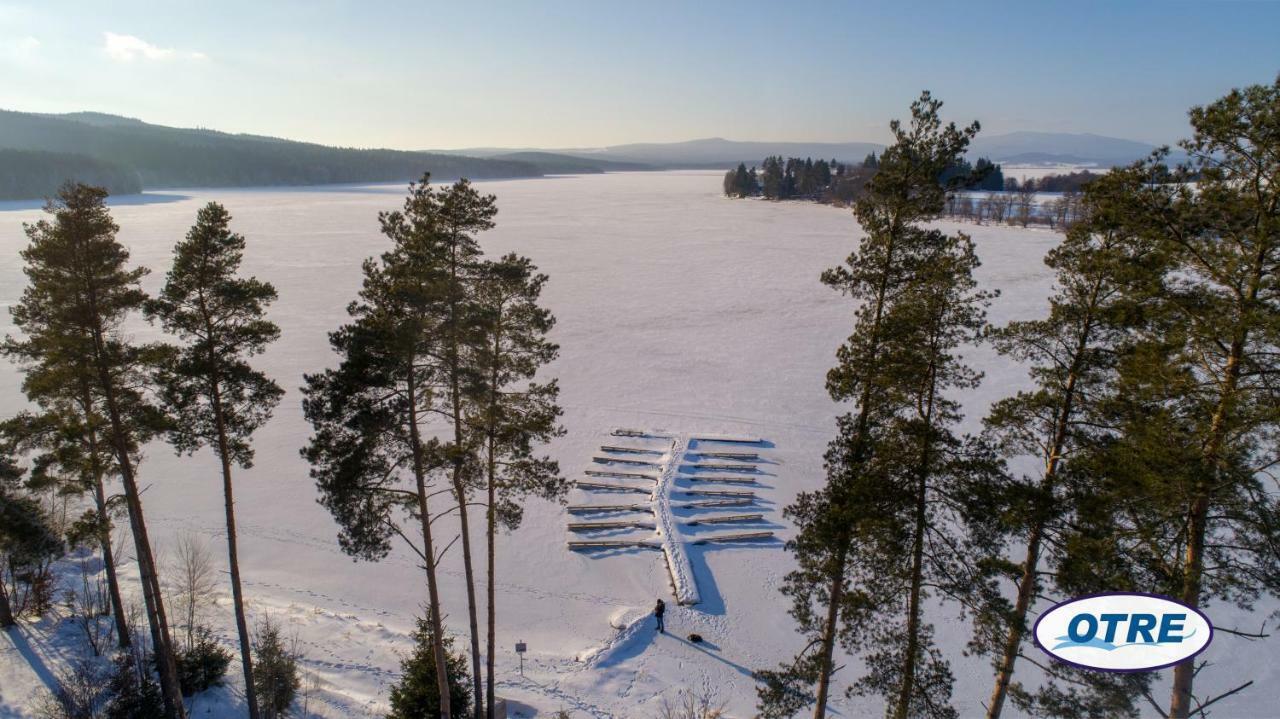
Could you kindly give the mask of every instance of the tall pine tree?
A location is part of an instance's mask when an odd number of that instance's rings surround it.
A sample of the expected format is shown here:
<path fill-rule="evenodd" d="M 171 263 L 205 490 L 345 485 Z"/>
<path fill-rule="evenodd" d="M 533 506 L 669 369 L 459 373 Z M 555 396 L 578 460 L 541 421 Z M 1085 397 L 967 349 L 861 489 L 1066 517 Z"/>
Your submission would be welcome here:
<path fill-rule="evenodd" d="M 918 225 L 943 211 L 947 189 L 937 181 L 942 172 L 963 154 L 979 127 L 958 128 L 939 119 L 940 102 L 925 92 L 912 106 L 910 124 L 890 123 L 896 141 L 878 160 L 879 169 L 853 210 L 866 235 L 844 266 L 825 271 L 822 281 L 858 302 L 853 334 L 837 352 L 838 365 L 828 373 L 827 389 L 836 402 L 853 402 L 853 409 L 837 420 L 838 433 L 826 453 L 828 481 L 821 491 L 801 494 L 785 513 L 798 525 L 798 536 L 787 544 L 799 567 L 788 575 L 782 592 L 792 599 L 791 614 L 811 641 L 796 659 L 775 671 L 761 672 L 760 707 L 763 717 L 788 716 L 813 701 L 815 719 L 826 717 L 836 644 L 853 647 L 857 625 L 866 620 L 871 607 L 866 593 L 851 586 L 851 562 L 858 522 L 869 502 L 878 502 L 882 469 L 875 464 L 874 449 L 905 402 L 896 372 L 885 351 L 891 341 L 919 339 L 920 327 L 894 319 L 907 316 L 896 308 L 917 303 L 930 263 L 939 259 L 939 248 L 959 241 Z M 816 684 L 815 694 L 806 687 Z"/>
<path fill-rule="evenodd" d="M 564 432 L 557 424 L 561 411 L 557 403 L 558 386 L 555 380 L 541 384 L 532 381 L 539 370 L 557 357 L 559 347 L 545 338 L 554 324 L 554 317 L 537 303 L 548 277 L 538 273 L 529 259 L 512 254 L 483 264 L 477 274 L 475 298 L 483 319 L 481 341 L 470 350 L 469 359 L 479 372 L 481 386 L 467 422 L 483 439 L 482 458 L 486 491 L 487 583 L 486 691 L 485 702 L 489 719 L 493 717 L 496 644 L 496 534 L 499 527 L 513 529 L 519 526 L 523 514 L 522 499 L 529 495 L 557 501 L 567 493 L 568 483 L 560 474 L 558 463 L 549 457 L 535 455 L 535 443 L 544 443 Z"/>
<path fill-rule="evenodd" d="M 249 441 L 253 433 L 269 419 L 284 390 L 247 361 L 279 336 L 279 327 L 264 318 L 265 308 L 277 297 L 271 284 L 238 275 L 245 247 L 245 238 L 229 230 L 230 216 L 223 206 L 212 202 L 198 211 L 196 223 L 175 247 L 173 265 L 158 297 L 147 305 L 147 312 L 183 343 L 164 365 L 160 374 L 163 398 L 173 416 L 168 438 L 179 451 L 190 453 L 209 445 L 219 460 L 223 491 L 229 568 L 235 619 L 239 637 L 247 707 L 251 719 L 259 717 L 252 664 L 251 637 L 245 612 L 239 562 L 232 477 L 233 465 L 250 468 L 254 453 Z"/>
<path fill-rule="evenodd" d="M 451 458 L 440 440 L 423 435 L 433 417 L 449 416 L 439 368 L 442 352 L 437 331 L 441 286 L 449 277 L 441 262 L 437 232 L 437 199 L 427 176 L 411 186 L 402 210 L 380 215 L 381 229 L 393 246 L 377 260 L 364 261 L 364 282 L 358 298 L 347 307 L 352 321 L 330 334 L 330 344 L 341 359 L 339 367 L 305 377 L 303 409 L 315 432 L 304 451 L 320 493 L 320 501 L 339 523 L 341 548 L 358 559 L 379 560 L 390 552 L 392 538 L 401 538 L 421 560 L 428 584 L 427 611 L 437 668 L 438 696 L 450 695 L 439 588 L 439 556 L 429 503 L 435 480 L 451 466 Z M 403 525 L 404 518 L 415 523 L 418 540 L 411 539 Z M 449 706 L 443 705 L 440 716 L 449 718 Z"/>
<path fill-rule="evenodd" d="M 1120 367 L 1117 391 L 1109 399 L 1109 420 L 1117 435 L 1094 464 L 1099 489 L 1091 495 L 1089 519 L 1075 536 L 1069 576 L 1137 587 L 1173 596 L 1195 608 L 1222 602 L 1248 607 L 1261 595 L 1280 595 L 1280 508 L 1274 479 L 1266 473 L 1280 461 L 1274 437 L 1280 428 L 1280 388 L 1274 380 L 1280 369 L 1280 122 L 1280 79 L 1271 84 L 1244 88 L 1189 113 L 1194 136 L 1182 145 L 1192 158 L 1190 184 L 1169 176 L 1159 156 L 1131 170 L 1146 180 L 1127 195 L 1118 212 L 1124 231 L 1153 243 L 1165 259 L 1158 285 L 1133 291 L 1148 313 Z M 1247 684 L 1196 694 L 1200 667 L 1192 658 L 1174 666 L 1168 716 L 1183 719 Z"/>
<path fill-rule="evenodd" d="M 45 393 L 65 397 L 89 386 L 106 419 L 104 435 L 113 452 L 124 489 L 149 624 L 167 712 L 171 717 L 185 717 L 178 680 L 172 640 L 138 485 L 134 450 L 155 426 L 156 410 L 146 402 L 147 374 L 157 357 L 156 347 L 132 344 L 121 330 L 123 322 L 140 311 L 147 298 L 138 285 L 147 269 L 127 267 L 129 252 L 115 240 L 118 229 L 105 205 L 106 190 L 79 184 L 67 184 L 45 209 L 52 217 L 26 227 L 30 245 L 21 253 L 29 283 L 17 305 L 10 309 L 15 323 L 26 339 L 6 341 L 5 352 L 25 364 L 24 390 L 35 403 Z"/>
<path fill-rule="evenodd" d="M 980 655 L 992 656 L 996 675 L 986 714 L 991 719 L 1001 716 L 1012 686 L 1024 709 L 1039 716 L 1056 714 L 1046 702 L 1069 707 L 1074 716 L 1133 715 L 1131 682 L 1106 682 L 1107 675 L 1090 676 L 1055 666 L 1049 669 L 1074 687 L 1067 694 L 1051 687 L 1035 693 L 1012 684 L 1016 665 L 1025 646 L 1034 604 L 1050 589 L 1045 580 L 1055 574 L 1064 552 L 1063 540 L 1079 517 L 1071 498 L 1089 490 L 1079 482 L 1068 481 L 1073 463 L 1108 439 L 1098 406 L 1114 388 L 1117 360 L 1127 343 L 1128 330 L 1142 309 L 1130 302 L 1131 290 L 1158 276 L 1161 259 L 1151 244 L 1124 232 L 1117 223 L 1116 205 L 1138 186 L 1130 174 L 1114 173 L 1095 182 L 1086 192 L 1087 219 L 1071 227 L 1062 243 L 1047 255 L 1044 263 L 1056 272 L 1055 290 L 1044 319 L 1013 322 L 993 332 L 993 342 L 999 352 L 1029 366 L 1035 387 L 996 402 L 986 418 L 987 439 L 1012 466 L 1034 459 L 1034 472 L 1002 474 L 1002 481 L 972 487 L 966 512 L 971 536 L 988 535 L 991 552 L 977 562 L 989 581 L 974 601 L 974 637 L 969 647 Z M 1009 558 L 1007 540 L 1019 553 Z M 1013 602 L 1006 599 L 1008 586 L 1013 586 Z"/>

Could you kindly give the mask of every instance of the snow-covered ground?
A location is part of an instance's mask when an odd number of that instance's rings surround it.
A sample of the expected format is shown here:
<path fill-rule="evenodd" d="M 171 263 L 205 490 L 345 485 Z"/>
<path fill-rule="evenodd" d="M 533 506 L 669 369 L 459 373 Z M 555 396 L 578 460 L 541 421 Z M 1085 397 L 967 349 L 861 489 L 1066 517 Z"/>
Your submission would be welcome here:
<path fill-rule="evenodd" d="M 498 228 L 481 239 L 489 253 L 521 251 L 552 277 L 543 298 L 560 320 L 554 334 L 563 351 L 548 373 L 560 379 L 568 434 L 551 448 L 567 474 L 580 479 L 614 426 L 743 435 L 766 439 L 768 467 L 757 488 L 758 508 L 781 541 L 793 533 L 780 513 L 796 494 L 823 481 L 821 457 L 837 411 L 823 391 L 824 375 L 852 323 L 849 302 L 820 284 L 817 275 L 849 254 L 860 234 L 848 211 L 810 203 L 741 202 L 721 197 L 719 171 L 611 174 L 483 183 L 499 200 Z M 273 614 L 299 635 L 307 669 L 321 678 L 320 715 L 357 716 L 381 712 L 426 593 L 424 578 L 405 551 L 379 564 L 354 563 L 337 548 L 335 525 L 319 505 L 299 451 L 309 433 L 298 403 L 301 375 L 332 364 L 325 334 L 339 324 L 360 282 L 359 262 L 387 246 L 377 231 L 376 212 L 399 206 L 402 186 L 165 192 L 151 201 L 127 201 L 113 210 L 134 261 L 154 269 L 146 288 L 158 288 L 171 251 L 205 201 L 222 201 L 249 242 L 247 270 L 276 284 L 281 299 L 271 311 L 284 336 L 260 361 L 288 392 L 271 423 L 256 436 L 257 464 L 237 477 L 243 573 L 252 615 Z M 568 708 L 577 717 L 648 717 L 681 687 L 713 687 L 738 718 L 753 714 L 753 669 L 775 666 L 800 646 L 778 588 L 791 563 L 780 541 L 735 545 L 685 545 L 701 602 L 678 607 L 661 553 L 646 549 L 569 552 L 564 507 L 533 503 L 520 530 L 499 540 L 499 690 L 526 717 Z M 180 531 L 193 529 L 221 542 L 221 495 L 211 454 L 179 459 L 156 443 L 142 466 L 146 511 L 162 554 Z M 1048 230 L 949 224 L 974 236 L 983 260 L 980 281 L 1003 292 L 990 311 L 991 322 L 1037 316 L 1051 279 L 1040 259 L 1058 238 Z M 1220 704 L 1223 716 L 1270 715 L 1280 671 L 1274 642 L 1249 643 L 1223 636 L 1208 650 L 1204 684 L 1226 688 L 1237 676 L 1257 679 L 1254 688 Z M 18 643 L 0 637 L 0 716 L 17 716 L 44 676 L 27 661 L 35 655 L 55 663 L 64 633 L 45 622 L 23 628 Z M 932 616 L 954 666 L 957 705 L 963 716 L 975 715 L 989 692 L 990 665 L 960 655 L 968 630 L 950 611 Z M 14 302 L 24 285 L 17 252 L 25 243 L 20 224 L 41 214 L 31 203 L 0 206 L 0 311 Z M 972 429 L 988 403 L 1026 382 L 1021 370 L 979 347 L 967 355 L 988 373 L 983 387 L 965 397 Z M 467 627 L 459 557 L 448 556 L 444 592 L 449 627 L 461 635 Z M 10 411 L 23 406 L 16 370 L 0 366 L 0 405 Z M 839 698 L 840 716 L 878 715 L 876 702 Z M 657 597 L 666 598 L 668 635 L 657 636 L 647 612 Z M 234 702 L 209 702 L 210 716 L 234 715 Z M 229 642 L 232 624 L 224 603 L 219 630 Z M 528 642 L 522 678 L 513 644 Z M 585 492 L 574 491 L 570 503 L 594 501 Z M 155 337 L 156 330 L 141 325 L 137 337 Z M 853 664 L 839 674 L 845 682 L 857 674 Z M 14 332 L 4 311 L 0 333 Z"/>

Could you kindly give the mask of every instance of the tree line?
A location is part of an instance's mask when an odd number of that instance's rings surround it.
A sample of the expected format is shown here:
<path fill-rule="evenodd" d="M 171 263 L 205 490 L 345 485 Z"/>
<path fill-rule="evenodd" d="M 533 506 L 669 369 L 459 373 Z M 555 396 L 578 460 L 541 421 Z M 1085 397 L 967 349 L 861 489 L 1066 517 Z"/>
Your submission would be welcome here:
<path fill-rule="evenodd" d="M 79 619 L 95 656 L 115 646 L 115 669 L 108 680 L 84 662 L 51 699 L 56 716 L 185 717 L 184 697 L 220 684 L 232 658 L 195 619 L 195 606 L 215 590 L 207 556 L 180 541 L 177 580 L 163 583 L 141 497 L 143 446 L 163 438 L 181 455 L 211 447 L 223 495 L 228 577 L 248 716 L 273 719 L 289 708 L 301 683 L 295 660 L 267 617 L 251 632 L 238 555 L 233 475 L 253 464 L 252 436 L 269 420 L 284 391 L 252 363 L 281 333 L 265 313 L 278 296 L 272 284 L 239 271 L 248 243 L 231 229 L 231 214 L 216 202 L 201 208 L 188 234 L 176 244 L 164 286 L 152 297 L 140 288 L 148 269 L 131 265 L 100 187 L 69 182 L 46 207 L 47 217 L 25 227 L 30 244 L 21 253 L 28 284 L 11 313 L 21 336 L 5 338 L 2 352 L 20 366 L 30 409 L 0 423 L 0 627 L 12 626 L 22 613 L 41 613 L 52 603 L 52 563 L 73 546 L 94 547 L 103 557 L 103 588 L 85 572 Z M 475 236 L 493 226 L 494 196 L 478 194 L 467 180 L 433 189 L 426 174 L 411 189 L 402 209 L 378 218 L 392 249 L 364 263 L 364 286 L 347 310 L 351 320 L 330 334 L 339 365 L 305 377 L 303 409 L 315 432 L 302 454 L 310 462 L 322 502 L 339 522 L 341 548 L 358 558 L 381 560 L 399 538 L 418 555 L 426 578 L 426 615 L 416 637 L 428 650 L 406 659 L 403 684 L 392 693 L 399 716 L 492 716 L 494 696 L 496 534 L 519 526 L 526 497 L 562 498 L 568 487 L 556 463 L 537 448 L 560 433 L 557 382 L 534 380 L 559 349 L 545 338 L 555 319 L 538 301 L 547 277 L 522 255 L 485 258 Z M 469 661 L 453 654 L 441 622 L 438 562 L 460 538 L 468 601 Z M 128 525 L 144 607 L 139 614 L 124 596 L 113 529 L 121 517 Z M 167 334 L 166 341 L 138 342 L 123 328 L 143 317 Z M 435 520 L 452 514 L 460 526 L 456 537 L 440 537 Z M 472 521 L 483 526 L 484 548 L 472 547 Z M 480 617 L 478 592 L 484 590 L 487 612 Z"/>
<path fill-rule="evenodd" d="M 966 653 L 991 661 L 992 687 L 984 714 L 999 718 L 1010 703 L 1034 717 L 1207 716 L 1210 707 L 1254 684 L 1248 676 L 1223 676 L 1205 662 L 1187 658 L 1167 672 L 1108 674 L 1043 660 L 1026 639 L 1039 608 L 1070 597 L 1110 590 L 1165 594 L 1193 607 L 1234 607 L 1248 612 L 1260 598 L 1280 595 L 1280 503 L 1273 471 L 1280 459 L 1280 385 L 1280 141 L 1271 130 L 1280 120 L 1280 78 L 1272 85 L 1247 87 L 1190 112 L 1189 166 L 1169 169 L 1166 151 L 1088 182 L 1064 240 L 1044 258 L 1056 281 L 1044 316 L 990 327 L 984 312 L 994 296 L 973 279 L 978 263 L 970 238 L 931 227 L 957 186 L 935 180 L 962 155 L 979 128 L 942 123 L 939 102 L 926 93 L 913 105 L 909 123 L 891 125 L 895 138 L 853 210 L 866 235 L 844 264 L 824 272 L 822 282 L 854 301 L 853 329 L 827 376 L 827 391 L 846 408 L 826 453 L 826 481 L 820 489 L 803 493 L 785 511 L 799 532 L 787 545 L 797 564 L 782 586 L 806 645 L 794 658 L 757 673 L 760 717 L 790 717 L 810 707 L 816 719 L 825 718 L 838 679 L 846 695 L 880 699 L 887 717 L 953 719 L 953 669 L 935 640 L 934 623 L 965 619 L 972 630 Z M 964 403 L 981 378 L 962 352 L 980 342 L 1029 367 L 1032 386 L 993 403 L 976 435 L 959 433 Z M 1265 637 L 1265 629 L 1219 626 L 1220 641 Z M 861 660 L 844 668 L 837 649 Z M 1158 697 L 1157 681 L 1166 679 L 1169 693 Z"/>
<path fill-rule="evenodd" d="M 880 159 L 872 152 L 860 163 L 843 163 L 836 160 L 766 157 L 759 169 L 740 163 L 737 168 L 727 171 L 723 181 L 723 190 L 726 197 L 742 198 L 758 196 L 771 200 L 786 200 L 801 199 L 839 205 L 850 205 L 864 195 L 869 181 L 880 168 Z M 963 157 L 953 159 L 937 173 L 937 181 L 942 185 L 964 190 L 1001 190 L 1005 186 L 1001 166 L 981 157 L 973 164 Z"/>

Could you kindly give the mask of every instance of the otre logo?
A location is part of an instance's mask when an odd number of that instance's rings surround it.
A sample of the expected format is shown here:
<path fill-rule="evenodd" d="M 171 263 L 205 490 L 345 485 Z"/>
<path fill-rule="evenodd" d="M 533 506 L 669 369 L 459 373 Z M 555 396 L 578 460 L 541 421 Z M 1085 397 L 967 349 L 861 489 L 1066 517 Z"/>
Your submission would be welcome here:
<path fill-rule="evenodd" d="M 1213 629 L 1207 617 L 1197 610 L 1164 596 L 1134 593 L 1108 593 L 1077 598 L 1054 606 L 1040 616 L 1034 628 L 1035 641 L 1044 651 L 1060 661 L 1085 668 L 1117 672 L 1147 671 L 1170 666 L 1194 656 L 1207 647 L 1212 638 Z"/>

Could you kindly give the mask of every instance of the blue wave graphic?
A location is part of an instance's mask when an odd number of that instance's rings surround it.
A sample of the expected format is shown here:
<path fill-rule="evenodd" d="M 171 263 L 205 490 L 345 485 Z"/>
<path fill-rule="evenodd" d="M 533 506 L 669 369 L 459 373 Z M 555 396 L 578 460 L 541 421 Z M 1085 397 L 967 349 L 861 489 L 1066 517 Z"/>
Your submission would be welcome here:
<path fill-rule="evenodd" d="M 1130 646 L 1159 646 L 1161 642 L 1137 642 L 1116 644 L 1095 637 L 1083 642 L 1074 641 L 1068 636 L 1061 636 L 1054 639 L 1059 642 L 1050 649 L 1054 651 L 1063 648 L 1089 647 L 1102 649 L 1108 651 Z M 1182 639 L 1187 639 L 1195 635 L 1195 629 L 1191 633 L 1183 635 Z"/>

